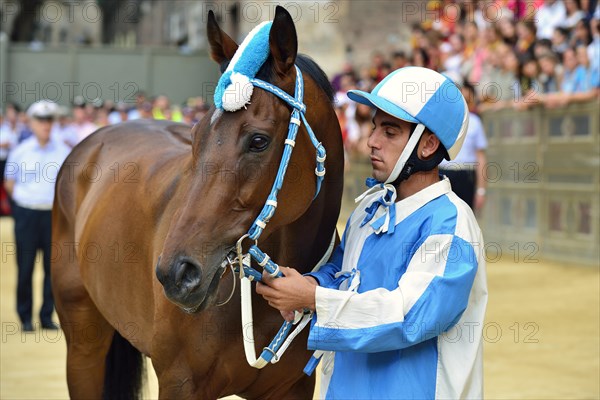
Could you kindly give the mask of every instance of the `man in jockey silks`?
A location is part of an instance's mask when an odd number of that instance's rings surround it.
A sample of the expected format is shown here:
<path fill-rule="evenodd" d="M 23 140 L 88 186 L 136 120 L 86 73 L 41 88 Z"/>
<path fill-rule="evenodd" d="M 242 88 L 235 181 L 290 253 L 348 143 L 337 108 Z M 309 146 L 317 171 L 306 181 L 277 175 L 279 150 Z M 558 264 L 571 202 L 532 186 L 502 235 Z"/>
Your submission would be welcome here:
<path fill-rule="evenodd" d="M 374 108 L 373 129 L 369 139 L 373 176 L 367 180 L 368 190 L 357 199 L 358 205 L 348 221 L 341 242 L 329 262 L 316 272 L 303 276 L 291 268 L 282 268 L 285 278 L 271 279 L 265 273 L 264 284 L 257 284 L 257 291 L 289 321 L 294 310 L 305 309 L 315 310 L 307 345 L 321 361 L 321 399 L 438 399 L 481 398 L 483 394 L 482 331 L 487 300 L 486 272 L 481 231 L 470 208 L 453 193 L 448 179 L 439 175 L 438 165 L 444 158 L 451 160 L 458 154 L 467 130 L 469 111 L 461 92 L 447 77 L 427 68 L 409 67 L 394 71 L 370 93 L 355 90 L 348 93 L 350 99 Z"/>

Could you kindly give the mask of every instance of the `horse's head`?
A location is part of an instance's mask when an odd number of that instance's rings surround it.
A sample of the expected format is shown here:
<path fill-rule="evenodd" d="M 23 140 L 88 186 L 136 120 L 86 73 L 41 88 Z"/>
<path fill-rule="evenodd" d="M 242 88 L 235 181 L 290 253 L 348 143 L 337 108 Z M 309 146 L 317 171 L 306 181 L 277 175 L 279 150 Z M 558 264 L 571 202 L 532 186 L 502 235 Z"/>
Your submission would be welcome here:
<path fill-rule="evenodd" d="M 246 233 L 264 206 L 276 176 L 282 155 L 292 108 L 274 95 L 255 86 L 248 106 L 232 113 L 215 107 L 193 129 L 192 166 L 183 182 L 189 183 L 182 204 L 174 216 L 156 270 L 157 277 L 162 284 L 168 298 L 188 312 L 201 310 L 213 302 L 222 272 L 222 265 L 240 237 Z M 262 234 L 262 240 L 278 229 L 298 219 L 309 207 L 315 194 L 315 150 L 302 126 L 298 134 L 296 148 L 290 161 L 287 177 L 279 194 L 280 206 Z M 279 6 L 268 36 L 269 56 L 255 77 L 279 87 L 293 97 L 296 78 L 295 63 L 301 61 L 297 53 L 297 35 L 291 16 Z M 305 74 L 305 101 L 308 110 L 306 116 L 317 133 L 325 126 L 320 120 L 330 119 L 331 100 L 326 93 L 309 75 Z M 233 59 L 239 47 L 218 25 L 212 11 L 209 15 L 207 31 L 212 58 L 225 69 Z"/>

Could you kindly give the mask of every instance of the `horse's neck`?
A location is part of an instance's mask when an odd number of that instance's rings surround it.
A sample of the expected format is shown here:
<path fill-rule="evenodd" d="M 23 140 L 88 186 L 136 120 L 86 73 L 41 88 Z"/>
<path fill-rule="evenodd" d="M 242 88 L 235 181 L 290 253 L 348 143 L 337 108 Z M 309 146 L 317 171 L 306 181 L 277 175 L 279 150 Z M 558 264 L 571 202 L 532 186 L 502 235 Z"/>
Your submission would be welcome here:
<path fill-rule="evenodd" d="M 332 183 L 328 185 L 325 183 L 318 198 L 298 220 L 280 229 L 275 235 L 275 241 L 278 251 L 271 256 L 281 265 L 292 267 L 303 273 L 310 272 L 325 255 L 331 243 L 332 238 L 336 231 L 337 220 L 340 209 L 341 188 Z"/>

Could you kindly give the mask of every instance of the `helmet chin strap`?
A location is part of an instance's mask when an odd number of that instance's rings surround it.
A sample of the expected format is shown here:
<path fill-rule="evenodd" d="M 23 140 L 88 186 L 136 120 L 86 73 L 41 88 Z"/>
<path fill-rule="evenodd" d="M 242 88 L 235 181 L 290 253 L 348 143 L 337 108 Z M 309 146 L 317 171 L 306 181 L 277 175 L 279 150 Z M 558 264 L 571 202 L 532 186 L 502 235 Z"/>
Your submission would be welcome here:
<path fill-rule="evenodd" d="M 411 163 L 406 164 L 420 140 L 425 129 L 424 124 L 418 124 L 397 161 L 390 175 L 384 183 L 387 184 L 396 182 L 397 180 L 400 182 L 408 178 L 414 171 L 414 165 Z"/>

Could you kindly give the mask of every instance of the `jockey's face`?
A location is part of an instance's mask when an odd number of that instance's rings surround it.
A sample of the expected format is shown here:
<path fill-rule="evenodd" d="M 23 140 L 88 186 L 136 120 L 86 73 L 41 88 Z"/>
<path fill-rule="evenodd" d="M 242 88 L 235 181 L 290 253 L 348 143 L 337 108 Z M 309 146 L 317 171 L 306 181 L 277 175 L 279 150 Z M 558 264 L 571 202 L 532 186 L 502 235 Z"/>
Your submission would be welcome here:
<path fill-rule="evenodd" d="M 396 163 L 407 143 L 411 132 L 412 124 L 389 115 L 378 109 L 373 119 L 373 129 L 370 135 L 367 143 L 371 151 L 371 159 L 373 171 L 372 176 L 379 181 L 384 182 L 390 175 Z"/>

